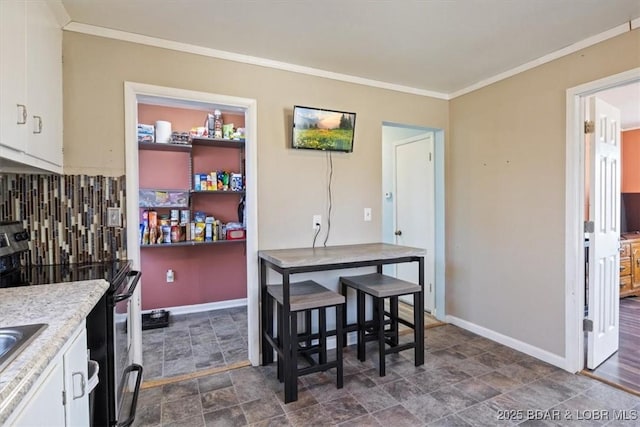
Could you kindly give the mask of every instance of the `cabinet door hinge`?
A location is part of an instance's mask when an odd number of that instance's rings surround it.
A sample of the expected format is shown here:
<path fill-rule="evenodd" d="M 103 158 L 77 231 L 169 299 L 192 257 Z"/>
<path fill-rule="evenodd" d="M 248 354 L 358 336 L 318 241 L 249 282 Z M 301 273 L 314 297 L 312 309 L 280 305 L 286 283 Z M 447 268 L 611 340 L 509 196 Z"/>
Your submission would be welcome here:
<path fill-rule="evenodd" d="M 584 320 L 583 318 L 583 330 L 587 332 L 592 332 L 593 330 L 593 321 L 590 319 L 585 318 Z"/>
<path fill-rule="evenodd" d="M 595 126 L 594 122 L 590 120 L 586 120 L 584 123 L 584 133 L 587 134 L 591 134 L 595 132 Z"/>
<path fill-rule="evenodd" d="M 62 402 L 63 406 L 66 406 L 66 393 L 63 389 L 62 394 Z"/>
<path fill-rule="evenodd" d="M 433 153 L 429 152 L 429 160 L 431 163 L 432 159 L 432 154 Z"/>
<path fill-rule="evenodd" d="M 595 226 L 594 221 L 585 221 L 584 224 L 584 232 L 587 233 L 593 233 L 595 230 Z"/>

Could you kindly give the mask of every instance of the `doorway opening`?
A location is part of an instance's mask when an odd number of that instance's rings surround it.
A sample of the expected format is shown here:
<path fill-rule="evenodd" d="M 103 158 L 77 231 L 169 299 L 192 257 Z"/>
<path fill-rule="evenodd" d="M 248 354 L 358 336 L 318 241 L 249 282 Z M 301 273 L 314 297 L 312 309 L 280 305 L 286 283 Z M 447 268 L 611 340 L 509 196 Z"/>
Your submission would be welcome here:
<path fill-rule="evenodd" d="M 578 86 L 567 90 L 567 148 L 566 237 L 566 349 L 566 358 L 567 370 L 575 372 L 582 371 L 585 367 L 585 346 L 589 338 L 583 329 L 587 303 L 592 304 L 597 302 L 588 301 L 587 295 L 586 253 L 584 221 L 587 216 L 587 199 L 585 195 L 586 176 L 585 171 L 590 161 L 585 149 L 585 136 L 584 127 L 586 99 L 594 95 L 606 97 L 607 90 L 628 85 L 640 81 L 640 68 Z M 589 246 L 588 251 L 594 250 Z"/>
<path fill-rule="evenodd" d="M 124 83 L 125 130 L 125 156 L 127 203 L 127 250 L 134 267 L 139 269 L 141 265 L 140 234 L 138 227 L 140 221 L 139 172 L 138 115 L 138 104 L 150 101 L 170 107 L 179 108 L 190 108 L 199 107 L 212 111 L 217 106 L 225 106 L 243 112 L 245 132 L 244 155 L 244 181 L 246 189 L 244 195 L 246 230 L 246 238 L 244 243 L 246 250 L 246 264 L 239 268 L 246 268 L 246 298 L 247 346 L 246 351 L 251 364 L 258 365 L 260 360 L 259 347 L 258 287 L 257 258 L 257 158 L 257 106 L 255 100 L 201 92 L 129 82 Z M 142 299 L 140 290 L 144 283 L 144 270 L 140 285 L 136 290 L 132 302 L 132 339 L 131 344 L 133 359 L 136 363 L 142 363 Z M 161 248 L 144 250 L 171 251 L 173 248 Z M 225 308 L 223 301 L 215 307 Z M 186 247 L 187 252 L 195 248 Z M 174 278 L 172 271 L 171 280 Z"/>
<path fill-rule="evenodd" d="M 382 242 L 427 248 L 425 263 L 425 310 L 440 321 L 444 321 L 445 317 L 444 297 L 445 293 L 444 229 L 444 131 L 441 129 L 415 126 L 404 124 L 384 122 L 382 126 L 382 183 L 381 196 L 382 228 Z M 384 272 L 391 275 L 404 274 L 392 266 L 385 266 Z M 411 281 L 411 277 L 404 278 Z"/>

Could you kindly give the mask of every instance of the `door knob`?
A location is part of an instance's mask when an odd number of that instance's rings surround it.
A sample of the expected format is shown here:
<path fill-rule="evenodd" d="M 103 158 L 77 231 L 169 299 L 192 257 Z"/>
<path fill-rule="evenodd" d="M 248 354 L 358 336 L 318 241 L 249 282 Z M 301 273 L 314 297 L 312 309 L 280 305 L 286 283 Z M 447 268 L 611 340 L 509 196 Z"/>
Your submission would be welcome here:
<path fill-rule="evenodd" d="M 396 230 L 394 234 L 397 236 L 401 236 L 402 235 L 402 231 L 400 230 Z"/>

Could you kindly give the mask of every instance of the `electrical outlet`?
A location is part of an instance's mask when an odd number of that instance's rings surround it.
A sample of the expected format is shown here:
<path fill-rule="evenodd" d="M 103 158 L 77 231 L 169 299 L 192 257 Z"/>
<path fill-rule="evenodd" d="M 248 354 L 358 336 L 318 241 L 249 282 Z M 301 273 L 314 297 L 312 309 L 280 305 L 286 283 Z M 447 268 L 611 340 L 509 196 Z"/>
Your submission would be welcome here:
<path fill-rule="evenodd" d="M 175 277 L 174 272 L 172 269 L 168 269 L 166 273 L 166 282 L 169 283 L 173 283 Z"/>
<path fill-rule="evenodd" d="M 318 230 L 320 228 L 321 222 L 321 215 L 313 215 L 312 229 L 314 230 Z"/>
<path fill-rule="evenodd" d="M 364 208 L 364 221 L 371 221 L 372 219 L 372 212 L 371 208 Z"/>
<path fill-rule="evenodd" d="M 114 207 L 108 207 L 107 210 L 107 226 L 110 227 L 121 227 L 121 212 L 120 208 Z"/>

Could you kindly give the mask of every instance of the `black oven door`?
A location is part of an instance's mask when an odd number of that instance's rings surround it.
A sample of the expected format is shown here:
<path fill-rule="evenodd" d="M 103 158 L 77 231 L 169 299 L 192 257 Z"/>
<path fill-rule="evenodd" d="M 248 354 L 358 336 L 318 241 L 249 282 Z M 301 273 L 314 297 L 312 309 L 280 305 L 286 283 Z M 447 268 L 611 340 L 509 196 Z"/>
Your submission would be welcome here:
<path fill-rule="evenodd" d="M 131 271 L 127 275 L 126 285 L 125 289 L 117 289 L 114 298 L 113 316 L 114 344 L 114 382 L 116 386 L 115 405 L 115 413 L 117 417 L 116 427 L 128 427 L 134 422 L 138 395 L 142 377 L 142 366 L 131 362 L 131 335 L 128 327 L 131 323 L 131 298 L 142 273 L 136 271 Z"/>

